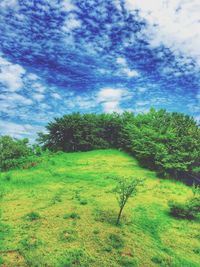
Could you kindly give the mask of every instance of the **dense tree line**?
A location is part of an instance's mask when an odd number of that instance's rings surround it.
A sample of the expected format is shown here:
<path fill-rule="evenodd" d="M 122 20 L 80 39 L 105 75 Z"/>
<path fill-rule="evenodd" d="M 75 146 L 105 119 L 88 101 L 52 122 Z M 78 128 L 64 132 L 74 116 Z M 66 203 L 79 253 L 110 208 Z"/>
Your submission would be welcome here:
<path fill-rule="evenodd" d="M 136 115 L 132 113 L 126 112 L 122 114 L 112 113 L 114 114 L 86 114 L 74 113 L 55 119 L 47 125 L 47 134 L 39 133 L 39 141 L 44 147 L 56 152 L 60 150 L 67 152 L 78 151 L 86 151 L 95 149 L 116 148 L 122 149 L 134 155 L 141 163 L 149 168 L 156 170 L 161 175 L 165 176 L 169 175 L 181 179 L 193 174 L 200 177 L 200 130 L 196 122 L 192 117 L 179 113 L 172 113 L 162 110 L 157 111 L 152 108 L 148 113 Z"/>
<path fill-rule="evenodd" d="M 195 121 L 192 117 L 179 113 L 172 113 L 162 110 L 157 111 L 152 108 L 148 113 L 135 115 L 132 113 L 126 112 L 122 114 L 112 113 L 114 114 L 86 114 L 74 113 L 55 119 L 47 125 L 47 134 L 40 133 L 38 140 L 44 150 L 72 152 L 79 151 L 85 151 L 97 149 L 116 148 L 126 151 L 133 155 L 139 160 L 142 165 L 155 170 L 162 176 L 172 176 L 181 179 L 194 175 L 200 178 L 200 129 Z M 5 170 L 22 165 L 32 156 L 41 154 L 40 148 L 36 145 L 30 146 L 27 139 L 18 140 L 7 136 L 0 136 L 0 169 Z"/>

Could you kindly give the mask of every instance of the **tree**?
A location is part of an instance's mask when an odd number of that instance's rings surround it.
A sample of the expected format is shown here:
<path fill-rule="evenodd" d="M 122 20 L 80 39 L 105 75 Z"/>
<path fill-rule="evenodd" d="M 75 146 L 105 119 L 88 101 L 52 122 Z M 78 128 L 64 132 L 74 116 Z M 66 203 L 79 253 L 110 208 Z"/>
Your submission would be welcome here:
<path fill-rule="evenodd" d="M 121 216 L 124 208 L 127 202 L 130 197 L 136 195 L 138 186 L 141 185 L 142 181 L 141 179 L 135 178 L 118 177 L 117 179 L 116 177 L 117 182 L 117 186 L 115 187 L 114 192 L 116 193 L 116 197 L 120 208 L 117 219 L 116 224 L 118 225 L 120 221 Z"/>
<path fill-rule="evenodd" d="M 114 148 L 121 149 L 135 156 L 143 166 L 157 171 L 160 176 L 173 177 L 183 180 L 193 176 L 200 177 L 200 130 L 194 118 L 180 113 L 170 113 L 163 109 L 159 110 L 151 109 L 148 113 L 135 115 L 130 112 L 125 112 L 121 114 L 114 113 L 110 114 L 88 114 L 74 113 L 66 115 L 60 118 L 56 118 L 47 125 L 47 134 L 40 133 L 38 141 L 43 144 L 43 148 L 47 148 L 52 151 L 57 151 L 61 150 L 66 152 L 85 151 L 96 149 Z"/>
<path fill-rule="evenodd" d="M 27 138 L 19 140 L 20 139 L 16 139 L 9 136 L 0 136 L 0 170 L 7 170 L 14 167 L 18 166 L 21 159 L 29 156 L 32 154 L 32 150 L 28 145 L 28 140 Z"/>

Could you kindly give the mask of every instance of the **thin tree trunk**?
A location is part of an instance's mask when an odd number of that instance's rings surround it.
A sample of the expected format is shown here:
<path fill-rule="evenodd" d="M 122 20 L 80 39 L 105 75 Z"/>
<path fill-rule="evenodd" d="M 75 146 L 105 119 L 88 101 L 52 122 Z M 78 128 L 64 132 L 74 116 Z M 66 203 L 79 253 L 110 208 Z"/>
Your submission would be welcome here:
<path fill-rule="evenodd" d="M 120 209 L 117 220 L 116 224 L 118 225 L 121 217 L 122 211 L 124 206 L 123 205 Z"/>

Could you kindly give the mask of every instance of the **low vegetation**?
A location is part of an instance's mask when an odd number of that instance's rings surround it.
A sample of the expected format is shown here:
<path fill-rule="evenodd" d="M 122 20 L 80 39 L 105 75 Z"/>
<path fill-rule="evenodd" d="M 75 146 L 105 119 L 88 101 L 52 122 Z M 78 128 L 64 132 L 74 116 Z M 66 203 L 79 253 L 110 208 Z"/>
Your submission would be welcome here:
<path fill-rule="evenodd" d="M 140 267 L 147 266 L 199 267 L 200 258 L 200 234 L 199 214 L 195 212 L 195 217 L 188 220 L 187 216 L 176 218 L 168 205 L 169 200 L 179 203 L 185 203 L 199 196 L 197 188 L 189 187 L 178 181 L 159 178 L 155 172 L 141 167 L 133 157 L 123 152 L 108 149 L 87 152 L 67 153 L 61 152 L 43 155 L 37 165 L 26 169 L 18 169 L 0 173 L 0 265 L 4 267 L 23 266 L 41 266 L 59 267 L 72 266 L 105 267 L 136 266 Z M 136 183 L 129 192 L 135 197 L 129 197 L 121 216 L 120 223 L 116 225 L 119 209 L 116 194 L 121 197 L 120 184 L 115 194 L 115 187 L 118 183 L 115 177 L 136 177 L 144 181 L 137 188 L 137 195 L 135 189 Z M 137 180 L 131 178 L 132 182 Z"/>
<path fill-rule="evenodd" d="M 184 202 L 177 202 L 171 201 L 169 202 L 170 212 L 172 215 L 178 218 L 194 219 L 196 217 L 200 214 L 200 187 L 198 186 L 193 186 L 193 196 L 188 199 Z"/>

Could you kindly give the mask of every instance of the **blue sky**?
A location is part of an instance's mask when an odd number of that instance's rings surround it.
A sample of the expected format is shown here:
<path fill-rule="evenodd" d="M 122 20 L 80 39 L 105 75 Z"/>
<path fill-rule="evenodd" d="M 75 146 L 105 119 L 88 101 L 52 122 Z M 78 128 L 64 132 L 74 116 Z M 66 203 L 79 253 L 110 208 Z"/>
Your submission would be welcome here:
<path fill-rule="evenodd" d="M 200 0 L 70 0 L 0 0 L 0 134 L 7 134 L 17 137 L 27 137 L 34 140 L 37 131 L 42 131 L 47 123 L 55 117 L 76 111 L 85 112 L 122 112 L 126 110 L 138 113 L 147 112 L 150 107 L 164 108 L 170 111 L 179 111 L 194 116 L 196 120 L 200 120 Z"/>

